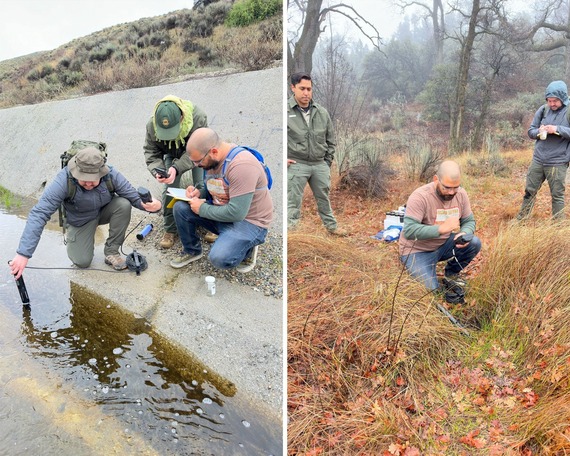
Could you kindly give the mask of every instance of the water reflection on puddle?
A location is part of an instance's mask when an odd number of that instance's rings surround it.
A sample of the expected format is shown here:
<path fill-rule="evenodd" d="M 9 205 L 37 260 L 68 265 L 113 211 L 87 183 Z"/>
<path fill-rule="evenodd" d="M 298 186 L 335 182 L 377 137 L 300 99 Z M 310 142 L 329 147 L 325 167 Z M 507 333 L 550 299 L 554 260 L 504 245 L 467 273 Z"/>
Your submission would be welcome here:
<path fill-rule="evenodd" d="M 4 299 L 0 311 L 0 356 L 0 390 L 0 418 L 11 422 L 0 429 L 0 453 L 5 450 L 12 454 L 75 454 L 136 454 L 260 455 L 281 454 L 281 431 L 272 428 L 254 408 L 235 403 L 236 388 L 231 382 L 212 373 L 188 353 L 156 334 L 147 321 L 123 311 L 114 304 L 65 279 L 63 273 L 51 271 L 27 275 L 26 282 L 43 291 L 41 302 L 32 299 L 31 308 L 23 309 L 12 297 L 18 297 L 15 283 L 3 273 L 0 294 Z"/>
<path fill-rule="evenodd" d="M 84 400 L 98 404 L 103 415 L 117 418 L 121 422 L 115 427 L 125 434 L 141 435 L 160 454 L 278 454 L 277 442 L 272 442 L 272 434 L 264 429 L 263 420 L 252 411 L 237 410 L 230 401 L 237 391 L 231 382 L 211 373 L 189 354 L 157 335 L 144 319 L 132 316 L 72 283 L 71 288 L 71 310 L 66 318 L 60 318 L 48 325 L 35 322 L 34 307 L 22 312 L 22 331 L 25 352 L 41 365 L 37 370 L 54 372 L 57 377 L 73 384 L 74 393 Z M 63 411 L 69 398 L 65 398 L 61 406 Z"/>

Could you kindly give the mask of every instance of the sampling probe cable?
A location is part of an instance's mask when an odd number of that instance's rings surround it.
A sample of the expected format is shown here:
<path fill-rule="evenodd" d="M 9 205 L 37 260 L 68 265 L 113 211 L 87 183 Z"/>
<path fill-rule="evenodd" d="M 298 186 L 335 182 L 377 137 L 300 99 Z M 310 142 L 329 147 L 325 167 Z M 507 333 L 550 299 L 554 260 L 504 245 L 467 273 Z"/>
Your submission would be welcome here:
<path fill-rule="evenodd" d="M 135 270 L 139 276 L 140 271 L 147 269 L 148 265 L 146 258 L 135 250 L 130 254 L 125 254 L 123 250 L 123 246 L 121 243 L 120 252 L 128 258 L 126 260 L 129 272 Z M 95 268 L 59 267 L 48 267 L 30 266 L 26 266 L 26 269 L 47 270 L 64 270 L 87 271 L 96 271 L 110 273 L 124 273 L 128 271 L 124 270 L 115 270 Z M 140 226 L 142 222 L 146 220 L 146 216 L 133 228 L 125 235 L 125 241 L 129 235 Z M 137 271 L 137 262 L 139 263 L 138 266 L 139 269 Z"/>

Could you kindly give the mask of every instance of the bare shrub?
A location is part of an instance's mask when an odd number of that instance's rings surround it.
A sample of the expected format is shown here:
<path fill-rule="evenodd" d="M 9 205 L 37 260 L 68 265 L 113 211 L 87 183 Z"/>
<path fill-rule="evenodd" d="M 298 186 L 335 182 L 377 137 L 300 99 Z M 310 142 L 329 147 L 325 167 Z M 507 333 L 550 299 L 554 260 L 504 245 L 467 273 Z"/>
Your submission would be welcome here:
<path fill-rule="evenodd" d="M 275 29 L 271 27 L 263 28 L 265 29 L 250 26 L 241 28 L 228 29 L 216 43 L 214 47 L 215 52 L 224 60 L 236 64 L 244 70 L 249 71 L 261 70 L 268 67 L 276 60 L 282 59 L 282 42 L 280 34 L 275 40 Z M 281 17 L 279 21 L 281 24 Z"/>
<path fill-rule="evenodd" d="M 158 85 L 165 76 L 165 67 L 158 61 L 149 61 L 139 56 L 124 63 L 116 63 L 105 66 L 99 65 L 94 68 L 90 68 L 85 74 L 85 84 L 84 89 L 86 93 L 92 94 L 114 90 L 120 90 Z"/>
<path fill-rule="evenodd" d="M 427 182 L 435 173 L 437 166 L 443 159 L 443 155 L 442 151 L 435 149 L 426 141 L 411 143 L 406 152 L 406 168 L 407 174 L 410 179 L 422 182 Z"/>
<path fill-rule="evenodd" d="M 375 138 L 354 136 L 350 145 L 346 148 L 346 144 L 338 158 L 339 162 L 340 182 L 340 187 L 356 192 L 361 192 L 367 197 L 385 198 L 387 190 L 387 181 L 395 173 L 387 163 L 387 151 L 382 147 L 382 143 Z"/>
<path fill-rule="evenodd" d="M 111 67 L 104 67 L 100 65 L 87 69 L 84 73 L 85 79 L 84 91 L 88 94 L 94 94 L 113 90 L 114 85 L 116 81 L 116 78 Z"/>
<path fill-rule="evenodd" d="M 511 171 L 501 154 L 499 145 L 490 133 L 485 136 L 484 146 L 481 154 L 476 156 L 472 156 L 468 158 L 469 173 L 476 176 L 485 176 L 489 175 L 502 176 L 506 176 Z"/>

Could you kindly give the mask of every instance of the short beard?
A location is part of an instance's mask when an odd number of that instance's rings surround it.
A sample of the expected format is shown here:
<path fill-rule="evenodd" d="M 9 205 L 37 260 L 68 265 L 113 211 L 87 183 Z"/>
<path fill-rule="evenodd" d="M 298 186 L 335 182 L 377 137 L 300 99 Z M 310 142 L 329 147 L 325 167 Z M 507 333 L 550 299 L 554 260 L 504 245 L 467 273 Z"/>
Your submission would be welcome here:
<path fill-rule="evenodd" d="M 436 194 L 444 201 L 450 201 L 455 197 L 455 193 L 454 195 L 443 195 L 440 191 L 438 187 L 436 185 Z"/>
<path fill-rule="evenodd" d="M 205 170 L 210 170 L 214 169 L 218 167 L 220 163 L 220 161 L 214 160 L 213 159 L 210 165 L 201 167 Z"/>

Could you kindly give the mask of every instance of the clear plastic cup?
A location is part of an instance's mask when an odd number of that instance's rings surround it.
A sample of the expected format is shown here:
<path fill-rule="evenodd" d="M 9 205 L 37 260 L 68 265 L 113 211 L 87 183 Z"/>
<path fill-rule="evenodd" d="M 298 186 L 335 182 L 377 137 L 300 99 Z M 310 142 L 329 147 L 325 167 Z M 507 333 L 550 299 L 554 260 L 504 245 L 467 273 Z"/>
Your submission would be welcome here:
<path fill-rule="evenodd" d="M 216 288 L 215 277 L 211 276 L 207 276 L 206 275 L 205 280 L 207 287 L 207 295 L 210 296 L 214 296 L 216 292 Z"/>

